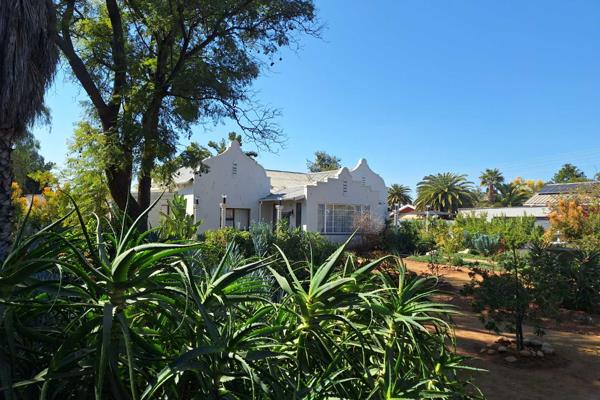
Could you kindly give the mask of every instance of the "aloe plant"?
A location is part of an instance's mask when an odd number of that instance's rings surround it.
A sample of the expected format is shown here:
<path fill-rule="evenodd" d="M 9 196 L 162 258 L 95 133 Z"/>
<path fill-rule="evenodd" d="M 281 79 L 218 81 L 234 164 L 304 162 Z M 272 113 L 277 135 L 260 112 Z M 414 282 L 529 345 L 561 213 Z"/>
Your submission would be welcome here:
<path fill-rule="evenodd" d="M 389 256 L 358 267 L 342 245 L 321 265 L 310 261 L 292 262 L 281 249 L 278 256 L 244 259 L 234 244 L 228 245 L 222 260 L 216 264 L 206 263 L 196 241 L 151 242 L 149 233 L 137 231 L 137 222 L 115 226 L 98 218 L 96 232 L 88 232 L 75 206 L 79 228 L 58 230 L 61 221 L 29 237 L 19 238 L 13 250 L 0 269 L 0 391 L 6 399 L 60 398 L 131 399 L 261 398 L 280 399 L 366 398 L 375 399 L 436 397 L 441 398 L 469 397 L 465 385 L 455 374 L 464 367 L 463 359 L 454 354 L 449 318 L 455 310 L 432 299 L 437 294 L 435 279 L 409 278 L 400 261 Z M 382 262 L 397 263 L 397 279 L 377 270 Z"/>

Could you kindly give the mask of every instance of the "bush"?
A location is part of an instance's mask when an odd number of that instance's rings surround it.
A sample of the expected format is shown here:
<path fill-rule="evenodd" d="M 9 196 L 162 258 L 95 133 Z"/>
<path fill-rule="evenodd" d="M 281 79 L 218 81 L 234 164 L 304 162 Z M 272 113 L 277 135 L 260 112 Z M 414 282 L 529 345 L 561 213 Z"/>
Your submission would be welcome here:
<path fill-rule="evenodd" d="M 383 233 L 382 238 L 382 245 L 384 250 L 390 251 L 404 256 L 413 254 L 418 251 L 419 234 L 418 227 L 416 223 L 409 221 L 401 221 L 398 226 L 388 226 Z"/>
<path fill-rule="evenodd" d="M 312 258 L 313 262 L 318 263 L 324 262 L 327 257 L 337 246 L 326 239 L 318 233 L 312 232 L 306 232 L 299 228 L 289 228 L 280 226 L 276 229 L 275 234 L 273 239 L 275 244 L 287 255 L 289 259 L 296 262 L 309 260 Z M 280 254 L 273 249 L 272 249 L 272 254 Z"/>
<path fill-rule="evenodd" d="M 489 235 L 476 233 L 470 237 L 471 247 L 480 254 L 486 256 L 491 256 L 495 254 L 499 251 L 500 247 L 500 235 Z"/>
<path fill-rule="evenodd" d="M 255 254 L 259 256 L 263 257 L 268 254 L 269 251 L 273 242 L 273 234 L 272 229 L 270 224 L 263 222 L 259 222 L 255 223 L 252 223 L 249 230 L 254 248 Z"/>
<path fill-rule="evenodd" d="M 236 244 L 241 252 L 245 257 L 251 257 L 254 253 L 254 246 L 250 232 L 246 231 L 241 231 L 231 227 L 227 227 L 214 230 L 208 230 L 204 232 L 203 237 L 204 241 L 206 244 L 215 246 L 224 250 L 229 243 L 236 243 Z"/>

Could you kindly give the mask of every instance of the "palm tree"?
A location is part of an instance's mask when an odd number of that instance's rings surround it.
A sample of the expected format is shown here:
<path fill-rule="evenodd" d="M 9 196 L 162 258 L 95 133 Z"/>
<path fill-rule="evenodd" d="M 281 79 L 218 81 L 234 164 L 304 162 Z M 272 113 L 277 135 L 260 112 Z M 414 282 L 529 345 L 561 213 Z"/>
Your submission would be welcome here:
<path fill-rule="evenodd" d="M 11 219 L 12 215 L 11 192 L 12 177 L 11 166 L 11 149 L 18 137 L 23 134 L 27 128 L 44 110 L 43 101 L 45 91 L 53 77 L 58 58 L 58 51 L 53 39 L 55 22 L 52 0 L 1 0 L 0 5 L 0 262 L 4 260 L 11 243 Z"/>
<path fill-rule="evenodd" d="M 485 169 L 479 178 L 481 182 L 481 186 L 487 187 L 487 196 L 488 202 L 493 203 L 496 192 L 497 187 L 504 182 L 504 178 L 500 170 L 496 169 Z"/>
<path fill-rule="evenodd" d="M 412 203 L 412 198 L 410 194 L 411 190 L 408 186 L 400 184 L 392 184 L 388 190 L 387 197 L 388 206 L 392 207 L 396 204 L 403 205 Z"/>
<path fill-rule="evenodd" d="M 501 206 L 508 207 L 520 206 L 532 195 L 532 191 L 526 186 L 517 184 L 512 182 L 507 184 L 501 184 L 496 187 L 499 193 L 499 202 Z"/>
<path fill-rule="evenodd" d="M 456 212 L 459 207 L 463 207 L 471 205 L 474 199 L 473 188 L 473 183 L 467 180 L 465 175 L 460 175 L 449 172 L 425 176 L 422 181 L 417 184 L 417 196 L 416 205 L 418 209 L 422 210 L 431 207 L 433 210 L 445 212 Z"/>

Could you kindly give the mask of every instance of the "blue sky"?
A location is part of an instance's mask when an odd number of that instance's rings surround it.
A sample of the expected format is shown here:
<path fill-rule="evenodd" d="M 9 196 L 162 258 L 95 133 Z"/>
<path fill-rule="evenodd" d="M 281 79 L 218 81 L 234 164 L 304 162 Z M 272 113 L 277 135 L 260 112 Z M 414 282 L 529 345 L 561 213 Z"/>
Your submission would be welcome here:
<path fill-rule="evenodd" d="M 306 170 L 306 161 L 317 150 L 324 150 L 341 158 L 344 165 L 351 167 L 363 156 L 388 184 L 401 183 L 413 186 L 426 174 L 449 171 L 468 174 L 474 182 L 484 168 L 500 168 L 510 180 L 515 176 L 548 180 L 564 162 L 574 163 L 592 177 L 600 168 L 600 1 L 361 1 L 317 0 L 320 18 L 325 26 L 321 39 L 303 37 L 299 52 L 284 51 L 280 62 L 258 80 L 254 87 L 261 102 L 280 109 L 282 114 L 278 121 L 287 138 L 286 145 L 275 154 L 261 153 L 258 160 L 269 169 Z M 52 126 L 35 128 L 45 158 L 62 164 L 74 123 L 83 116 L 79 102 L 86 96 L 60 72 L 46 99 L 52 113 Z M 195 128 L 192 140 L 202 143 L 225 136 L 234 126 L 227 122 L 223 125 Z"/>

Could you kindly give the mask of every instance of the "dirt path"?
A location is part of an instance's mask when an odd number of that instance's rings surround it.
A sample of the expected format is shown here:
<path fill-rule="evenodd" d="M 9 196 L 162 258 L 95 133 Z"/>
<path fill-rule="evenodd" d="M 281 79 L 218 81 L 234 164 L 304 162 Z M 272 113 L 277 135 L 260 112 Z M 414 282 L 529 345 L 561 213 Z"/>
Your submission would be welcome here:
<path fill-rule="evenodd" d="M 579 325 L 571 322 L 568 326 L 557 326 L 546 330 L 546 335 L 543 340 L 551 343 L 556 350 L 558 361 L 555 366 L 519 368 L 504 362 L 502 357 L 495 355 L 479 354 L 480 349 L 497 338 L 495 333 L 486 331 L 476 314 L 472 312 L 467 300 L 456 292 L 469 280 L 467 269 L 460 271 L 445 268 L 441 272 L 443 279 L 452 285 L 454 294 L 448 296 L 445 300 L 458 306 L 462 310 L 462 315 L 455 317 L 457 342 L 459 353 L 472 357 L 468 365 L 489 370 L 482 373 L 469 373 L 487 398 L 491 400 L 567 400 L 600 400 L 600 326 L 597 316 L 593 325 Z M 405 261 L 409 270 L 419 273 L 428 273 L 427 264 L 413 261 Z M 533 337 L 533 330 L 527 326 L 525 335 Z"/>

